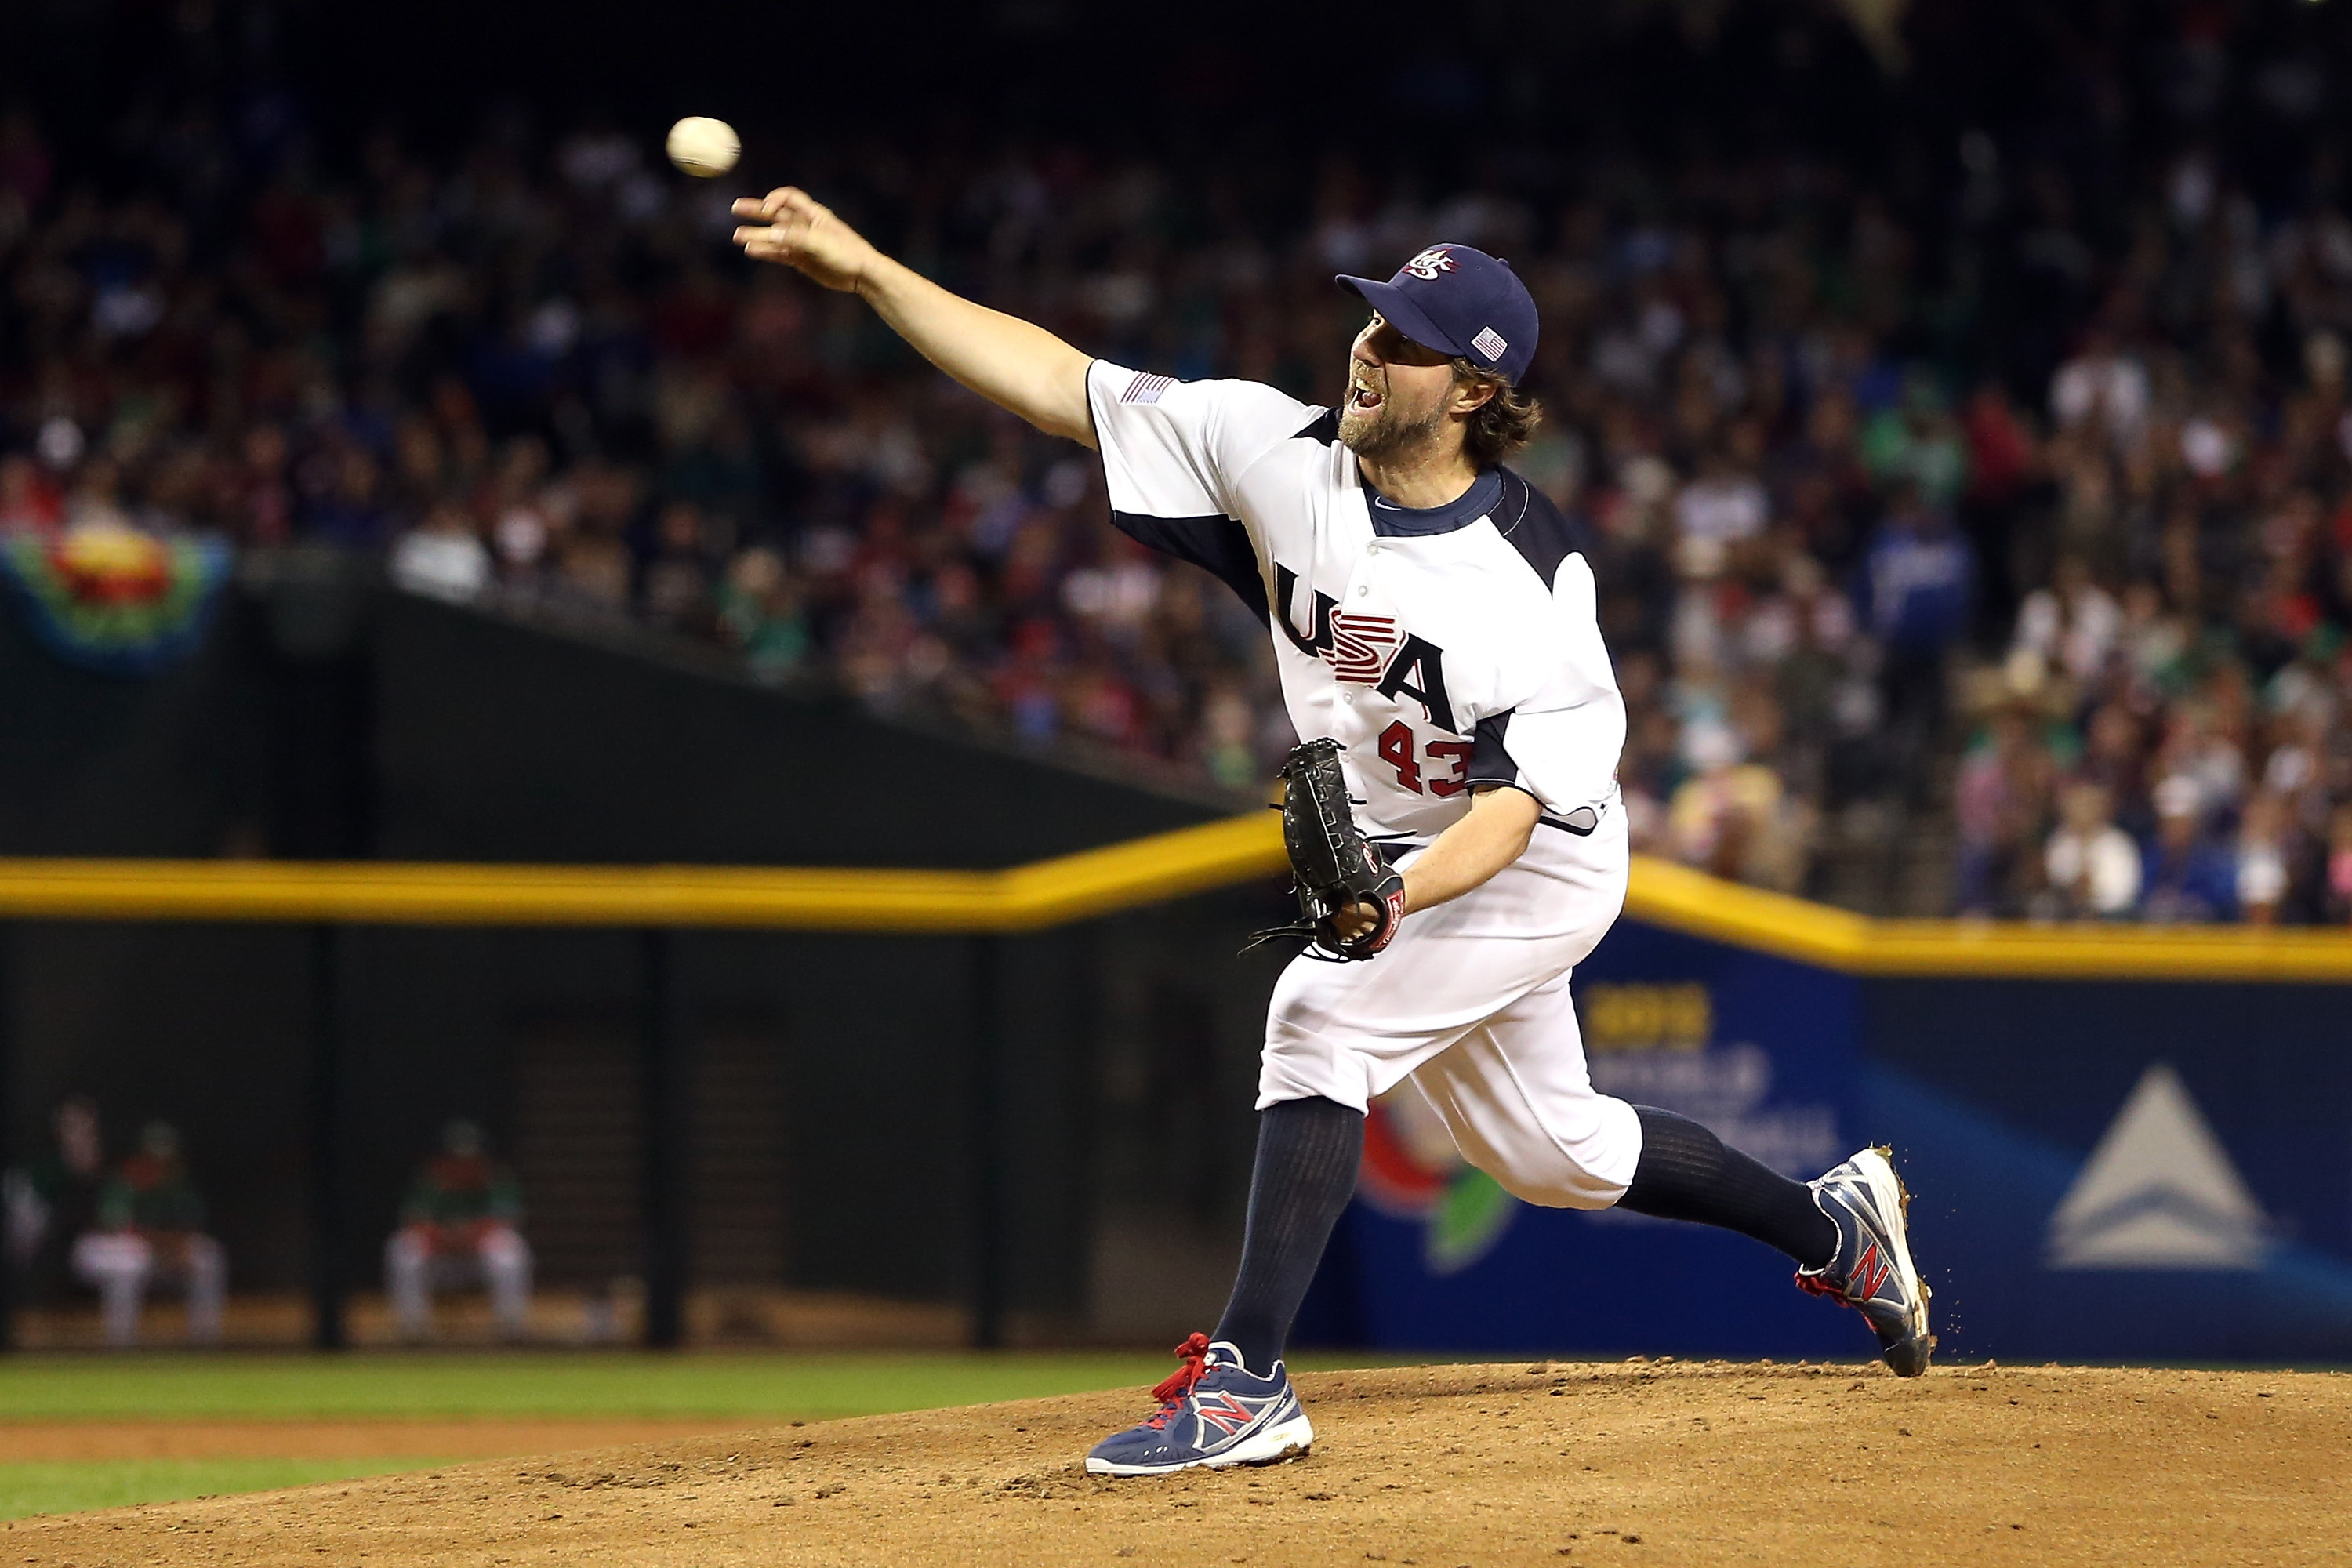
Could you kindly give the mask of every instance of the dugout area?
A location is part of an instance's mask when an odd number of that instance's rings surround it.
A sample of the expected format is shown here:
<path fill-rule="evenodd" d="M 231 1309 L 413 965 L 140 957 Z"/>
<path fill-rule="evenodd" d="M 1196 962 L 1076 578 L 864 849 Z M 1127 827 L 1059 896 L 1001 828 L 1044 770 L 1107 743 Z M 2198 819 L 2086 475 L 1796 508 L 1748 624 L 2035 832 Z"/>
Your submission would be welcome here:
<path fill-rule="evenodd" d="M 0 1529 L 10 1556 L 27 1564 L 650 1563 L 1556 1563 L 1868 1561 L 2112 1563 L 2326 1561 L 2341 1552 L 2341 1500 L 2352 1472 L 2352 1380 L 2340 1373 L 1962 1365 L 1905 1383 L 1872 1366 L 1633 1361 L 1622 1363 L 1535 1363 L 1306 1373 L 1299 1382 L 1320 1434 L 1309 1458 L 1269 1468 L 1124 1483 L 1087 1478 L 1078 1459 L 1105 1427 L 1136 1415 L 1135 1390 L 729 1433 L 61 1519 L 16 1521 Z"/>
<path fill-rule="evenodd" d="M 176 1123 L 231 1263 L 231 1343 L 384 1343 L 393 1329 L 376 1297 L 382 1247 L 416 1161 L 450 1115 L 475 1119 L 520 1173 L 541 1283 L 541 1339 L 951 1346 L 974 1339 L 1167 1342 L 1188 1330 L 1193 1301 L 1154 1315 L 1165 1293 L 1097 1290 L 1094 1269 L 1144 1269 L 1236 1232 L 1252 1129 L 1246 1095 L 1272 954 L 1234 957 L 1240 933 L 1281 916 L 1279 883 L 1267 878 L 1135 914 L 990 940 L 961 931 L 731 931 L 650 920 L 596 928 L 17 918 L 0 926 L 0 1163 L 41 1149 L 58 1102 L 90 1093 L 117 1146 L 150 1117 Z M 294 859 L 976 869 L 1028 863 L 1214 819 L 1232 812 L 971 741 L 877 721 L 841 704 L 656 657 L 641 643 L 530 627 L 360 584 L 260 584 L 230 598 L 217 634 L 189 664 L 135 688 L 58 665 L 0 620 L 0 719 L 22 742 L 0 782 L 0 846 L 12 855 L 221 858 L 224 845 Z M 64 1349 L 95 1342 L 95 1316 L 52 1255 L 14 1292 L 18 1343 Z M 973 1240 L 991 1188 L 1015 1194 L 990 1247 Z M 1171 1115 L 1183 1131 L 1174 1152 L 1130 1158 Z M 453 1338 L 489 1337 L 464 1299 L 452 1305 Z M 974 1036 L 980 993 L 995 996 L 995 1034 Z M 1096 1324 L 1096 1298 L 1144 1309 Z M 175 1304 L 156 1309 L 156 1337 L 170 1342 Z"/>

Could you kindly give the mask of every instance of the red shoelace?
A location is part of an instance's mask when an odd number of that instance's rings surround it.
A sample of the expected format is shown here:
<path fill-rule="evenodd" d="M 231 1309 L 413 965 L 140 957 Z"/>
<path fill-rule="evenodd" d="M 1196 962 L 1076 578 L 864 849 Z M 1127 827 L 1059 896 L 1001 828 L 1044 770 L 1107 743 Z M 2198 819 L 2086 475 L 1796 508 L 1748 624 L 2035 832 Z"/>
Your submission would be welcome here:
<path fill-rule="evenodd" d="M 1173 1349 L 1173 1353 L 1181 1359 L 1182 1364 L 1152 1389 L 1152 1397 L 1161 1402 L 1160 1410 L 1145 1424 L 1159 1430 L 1181 1410 L 1185 1395 L 1205 1375 L 1207 1353 L 1210 1342 L 1205 1333 L 1196 1331 Z"/>
<path fill-rule="evenodd" d="M 1849 1297 L 1843 1282 L 1834 1281 L 1826 1274 L 1810 1275 L 1800 1269 L 1795 1276 L 1795 1281 L 1799 1288 L 1806 1292 L 1828 1299 L 1842 1306 L 1858 1309 L 1858 1304 Z"/>

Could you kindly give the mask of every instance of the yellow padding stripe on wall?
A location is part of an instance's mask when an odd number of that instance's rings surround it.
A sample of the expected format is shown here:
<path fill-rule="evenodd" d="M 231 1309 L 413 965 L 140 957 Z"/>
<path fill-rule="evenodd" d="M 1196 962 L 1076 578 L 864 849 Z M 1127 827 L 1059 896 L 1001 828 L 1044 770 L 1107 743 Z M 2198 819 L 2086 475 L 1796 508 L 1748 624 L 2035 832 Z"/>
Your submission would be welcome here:
<path fill-rule="evenodd" d="M 426 863 L 58 859 L 0 859 L 0 918 L 477 925 L 737 927 L 856 931 L 978 931 L 1038 929 L 1272 875 L 1286 866 L 1276 814 L 1264 812 L 999 871 L 658 866 L 586 867 Z"/>
<path fill-rule="evenodd" d="M 1718 879 L 1671 862 L 1636 856 L 1627 903 L 1628 914 L 1645 922 L 1843 973 L 1864 975 L 1956 976 L 2202 981 L 2352 982 L 2352 931 L 2301 928 L 2034 925 L 2017 922 L 1878 920 Z"/>
<path fill-rule="evenodd" d="M 1041 929 L 1278 874 L 1285 868 L 1277 817 L 1265 811 L 996 872 L 714 867 L 600 867 L 102 859 L 0 859 L 0 918 L 85 921 L 258 921 L 480 926 L 660 926 L 925 932 L 1018 931 Z M 1626 912 L 1648 923 L 1843 973 L 1879 975 L 2352 982 L 2352 932 L 2251 928 L 2061 927 L 1943 921 L 1879 921 L 1714 879 L 1667 861 L 1635 858 Z"/>

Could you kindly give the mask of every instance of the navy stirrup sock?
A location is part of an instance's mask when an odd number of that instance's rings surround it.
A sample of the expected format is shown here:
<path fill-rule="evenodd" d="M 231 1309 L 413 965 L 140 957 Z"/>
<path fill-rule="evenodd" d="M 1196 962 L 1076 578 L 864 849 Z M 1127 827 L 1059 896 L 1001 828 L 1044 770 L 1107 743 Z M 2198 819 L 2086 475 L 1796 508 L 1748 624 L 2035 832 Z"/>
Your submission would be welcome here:
<path fill-rule="evenodd" d="M 1362 1150 L 1363 1114 L 1318 1097 L 1277 1103 L 1262 1112 L 1241 1267 L 1234 1289 L 1213 1339 L 1234 1344 L 1250 1371 L 1265 1374 L 1283 1353 L 1288 1334 L 1335 1226 L 1353 1194 Z M 1834 1258 L 1839 1233 L 1805 1184 L 1780 1175 L 1723 1142 L 1698 1122 L 1657 1108 L 1636 1106 L 1644 1142 L 1634 1177 L 1619 1205 L 1632 1212 L 1730 1228 L 1778 1248 L 1804 1268 L 1818 1268 Z"/>
<path fill-rule="evenodd" d="M 1675 1113 L 1648 1106 L 1635 1106 L 1644 1142 L 1633 1180 L 1617 1205 L 1635 1213 L 1711 1225 L 1737 1231 L 1780 1249 L 1806 1268 L 1819 1268 L 1833 1259 L 1840 1240 L 1836 1225 L 1820 1209 L 1809 1186 L 1775 1173 L 1746 1154 L 1727 1146 L 1708 1128 Z"/>
<path fill-rule="evenodd" d="M 1234 1344 L 1249 1370 L 1264 1376 L 1279 1358 L 1337 1221 L 1353 1194 L 1362 1150 L 1364 1114 L 1327 1099 L 1316 1097 L 1276 1103 L 1261 1112 L 1241 1266 L 1232 1294 L 1213 1339 Z"/>

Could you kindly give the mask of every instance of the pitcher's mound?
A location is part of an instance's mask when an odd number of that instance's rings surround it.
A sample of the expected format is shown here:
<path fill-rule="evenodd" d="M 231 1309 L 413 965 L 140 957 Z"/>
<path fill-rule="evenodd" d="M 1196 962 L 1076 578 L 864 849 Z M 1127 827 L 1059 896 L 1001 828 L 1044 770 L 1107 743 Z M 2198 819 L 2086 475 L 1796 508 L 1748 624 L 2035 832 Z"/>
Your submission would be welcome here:
<path fill-rule="evenodd" d="M 1149 1410 L 1140 1393 L 1093 1394 L 676 1440 L 238 1498 L 16 1523 L 0 1542 L 6 1562 L 44 1564 L 1221 1564 L 1785 1563 L 2147 1563 L 2341 1561 L 2345 1499 L 2352 1494 L 2352 1378 L 2346 1375 L 1957 1366 L 1910 1383 L 1853 1365 L 1514 1363 L 1329 1373 L 1298 1380 L 1319 1437 L 1310 1457 L 1267 1468 L 1118 1482 L 1087 1478 L 1079 1461 L 1094 1439 Z"/>

